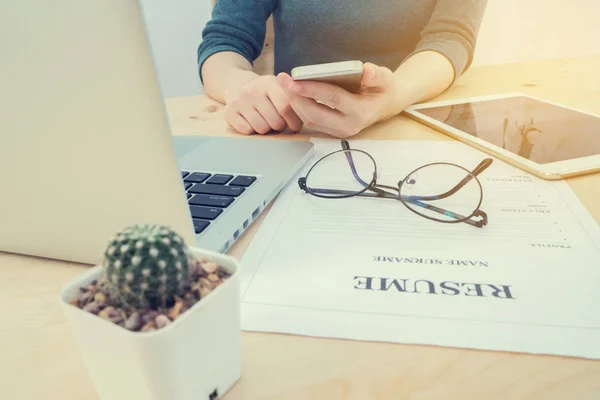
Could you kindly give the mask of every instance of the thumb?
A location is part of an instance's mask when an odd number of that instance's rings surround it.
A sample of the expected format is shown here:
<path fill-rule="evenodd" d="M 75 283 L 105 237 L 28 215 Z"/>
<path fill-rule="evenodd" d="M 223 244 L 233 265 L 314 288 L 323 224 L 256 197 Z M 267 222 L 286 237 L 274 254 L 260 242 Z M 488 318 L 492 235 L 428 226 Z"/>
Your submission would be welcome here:
<path fill-rule="evenodd" d="M 390 85 L 393 79 L 393 74 L 391 70 L 387 68 L 376 65 L 372 63 L 364 63 L 363 72 L 363 77 L 362 82 L 363 86 L 368 87 L 385 87 Z"/>
<path fill-rule="evenodd" d="M 288 98 L 292 98 L 292 94 L 290 91 L 290 85 L 294 85 L 294 81 L 291 77 L 291 76 L 285 73 L 281 72 L 276 76 L 276 80 L 283 90 L 285 94 Z"/>

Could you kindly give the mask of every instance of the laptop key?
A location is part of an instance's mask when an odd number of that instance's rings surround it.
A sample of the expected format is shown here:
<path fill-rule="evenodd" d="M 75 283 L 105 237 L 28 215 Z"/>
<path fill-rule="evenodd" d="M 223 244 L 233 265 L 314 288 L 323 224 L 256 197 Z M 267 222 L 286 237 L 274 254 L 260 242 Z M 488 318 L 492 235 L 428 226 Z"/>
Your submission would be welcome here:
<path fill-rule="evenodd" d="M 241 187 L 226 186 L 214 185 L 203 184 L 199 183 L 194 185 L 193 187 L 189 189 L 190 193 L 198 194 L 202 194 L 224 196 L 231 196 L 236 197 L 243 193 L 245 189 Z"/>
<path fill-rule="evenodd" d="M 197 206 L 191 205 L 190 208 L 192 218 L 202 219 L 209 220 L 213 220 L 223 212 L 223 210 L 219 208 L 209 207 Z"/>
<path fill-rule="evenodd" d="M 194 195 L 189 201 L 189 205 L 194 205 L 205 206 L 227 208 L 235 199 L 231 197 L 220 196 L 200 195 Z"/>
<path fill-rule="evenodd" d="M 189 172 L 185 171 L 181 171 L 181 177 L 184 178 L 188 175 L 189 175 Z"/>
<path fill-rule="evenodd" d="M 187 182 L 188 183 L 184 183 L 185 190 L 186 190 L 193 186 L 193 183 Z"/>
<path fill-rule="evenodd" d="M 205 184 L 216 184 L 223 185 L 225 184 L 233 178 L 233 176 L 232 175 L 218 174 L 214 174 L 210 179 L 206 180 Z"/>
<path fill-rule="evenodd" d="M 247 187 L 251 185 L 256 179 L 256 177 L 252 176 L 237 176 L 236 178 L 232 180 L 229 184 L 231 186 L 236 186 Z"/>
<path fill-rule="evenodd" d="M 195 172 L 193 173 L 192 173 L 184 179 L 184 182 L 200 183 L 205 181 L 205 180 L 211 176 L 211 174 L 207 173 L 203 173 Z"/>
<path fill-rule="evenodd" d="M 193 218 L 193 223 L 194 229 L 196 234 L 198 234 L 205 230 L 210 224 L 210 222 L 206 220 L 194 219 Z"/>

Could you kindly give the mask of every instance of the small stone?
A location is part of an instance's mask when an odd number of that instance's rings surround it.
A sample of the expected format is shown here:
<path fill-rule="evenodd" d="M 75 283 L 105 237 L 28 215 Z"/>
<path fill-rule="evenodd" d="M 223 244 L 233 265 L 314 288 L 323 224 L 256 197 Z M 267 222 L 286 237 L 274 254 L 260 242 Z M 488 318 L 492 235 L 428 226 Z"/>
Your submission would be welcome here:
<path fill-rule="evenodd" d="M 192 291 L 193 295 L 197 301 L 201 299 L 201 289 L 200 287 L 195 287 Z"/>
<path fill-rule="evenodd" d="M 171 320 L 175 320 L 180 315 L 182 307 L 183 307 L 183 301 L 179 298 L 175 303 L 173 307 L 171 307 L 167 315 Z"/>
<path fill-rule="evenodd" d="M 102 304 L 106 303 L 106 297 L 103 293 L 99 292 L 94 295 L 94 300 L 99 303 Z"/>
<path fill-rule="evenodd" d="M 165 327 L 171 323 L 171 320 L 166 316 L 162 314 L 161 314 L 156 317 L 155 322 L 157 328 L 160 329 Z"/>
<path fill-rule="evenodd" d="M 113 323 L 118 324 L 120 325 L 124 323 L 125 320 L 124 315 L 123 313 L 116 310 L 114 310 L 108 315 L 110 315 L 110 319 Z"/>
<path fill-rule="evenodd" d="M 110 306 L 102 310 L 102 311 L 97 315 L 108 320 L 111 320 L 112 312 L 115 311 L 114 307 Z"/>
<path fill-rule="evenodd" d="M 218 275 L 214 274 L 209 274 L 208 276 L 208 280 L 212 282 L 216 282 L 220 280 L 219 279 Z"/>
<path fill-rule="evenodd" d="M 92 301 L 94 297 L 94 293 L 90 291 L 85 291 L 87 292 L 83 293 L 79 300 L 81 305 L 84 306 L 91 302 Z"/>
<path fill-rule="evenodd" d="M 203 298 L 207 296 L 211 291 L 212 290 L 206 287 L 201 287 L 200 290 L 200 298 Z"/>
<path fill-rule="evenodd" d="M 78 298 L 74 298 L 69 301 L 69 304 L 76 306 L 78 306 L 79 300 Z"/>
<path fill-rule="evenodd" d="M 189 273 L 191 277 L 194 281 L 198 279 L 199 278 L 201 273 L 199 264 L 195 263 L 191 263 L 193 264 L 190 264 L 190 269 Z"/>
<path fill-rule="evenodd" d="M 151 310 L 142 315 L 142 322 L 143 324 L 147 324 L 150 322 L 154 323 L 155 317 L 159 314 L 155 311 Z"/>
<path fill-rule="evenodd" d="M 96 289 L 96 285 L 91 285 L 87 287 L 88 291 L 93 292 L 95 293 Z"/>
<path fill-rule="evenodd" d="M 219 268 L 218 275 L 220 279 L 224 280 L 231 276 L 230 275 L 228 272 L 221 268 L 220 270 Z"/>
<path fill-rule="evenodd" d="M 100 309 L 99 304 L 95 303 L 96 302 L 91 302 L 83 307 L 83 310 L 94 314 L 98 314 L 100 311 Z"/>
<path fill-rule="evenodd" d="M 208 290 L 212 290 L 214 288 L 214 284 L 212 282 L 205 278 L 201 278 L 199 282 L 200 282 L 200 287 L 204 287 L 210 289 Z"/>
<path fill-rule="evenodd" d="M 135 312 L 129 316 L 130 317 L 126 319 L 125 324 L 125 328 L 132 331 L 136 331 L 139 330 L 142 324 L 140 314 L 136 312 Z"/>
<path fill-rule="evenodd" d="M 156 327 L 154 326 L 154 322 L 150 321 L 141 328 L 141 332 L 147 332 L 156 330 Z"/>
<path fill-rule="evenodd" d="M 208 262 L 204 264 L 203 263 L 202 267 L 208 274 L 212 274 L 216 272 L 218 268 L 218 265 L 212 262 Z"/>

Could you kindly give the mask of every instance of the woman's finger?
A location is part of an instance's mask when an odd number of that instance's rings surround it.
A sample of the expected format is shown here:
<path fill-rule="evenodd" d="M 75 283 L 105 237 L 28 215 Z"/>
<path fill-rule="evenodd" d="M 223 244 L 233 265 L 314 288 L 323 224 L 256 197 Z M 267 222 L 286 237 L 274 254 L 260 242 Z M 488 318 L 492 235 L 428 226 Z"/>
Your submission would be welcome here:
<path fill-rule="evenodd" d="M 289 84 L 289 91 L 296 95 L 309 98 L 322 103 L 343 113 L 348 114 L 353 113 L 356 108 L 357 99 L 355 95 L 337 86 L 328 83 L 312 81 L 306 81 L 302 82 L 293 82 Z"/>
<path fill-rule="evenodd" d="M 268 95 L 273 105 L 276 109 L 278 113 L 285 121 L 287 127 L 293 131 L 299 131 L 303 125 L 302 121 L 294 110 L 290 103 L 290 98 L 286 94 L 283 89 L 279 86 L 274 86 L 268 91 Z"/>
<path fill-rule="evenodd" d="M 243 109 L 240 113 L 244 118 L 251 126 L 255 132 L 262 134 L 268 133 L 272 129 L 269 125 L 261 115 L 256 109 L 252 107 L 248 107 Z"/>
<path fill-rule="evenodd" d="M 238 132 L 247 135 L 254 133 L 254 129 L 251 126 L 245 119 L 242 115 L 235 111 L 234 110 L 226 109 L 224 115 L 227 123 L 234 129 Z"/>
<path fill-rule="evenodd" d="M 269 98 L 266 96 L 255 104 L 254 108 L 256 109 L 267 123 L 272 130 L 279 131 L 283 131 L 287 126 L 286 122 L 277 109 L 273 104 Z"/>
<path fill-rule="evenodd" d="M 322 132 L 341 138 L 348 137 L 353 135 L 358 132 L 351 124 L 351 120 L 339 111 L 318 103 L 311 99 L 300 96 L 292 96 L 290 103 L 293 108 L 308 128 L 317 129 Z"/>

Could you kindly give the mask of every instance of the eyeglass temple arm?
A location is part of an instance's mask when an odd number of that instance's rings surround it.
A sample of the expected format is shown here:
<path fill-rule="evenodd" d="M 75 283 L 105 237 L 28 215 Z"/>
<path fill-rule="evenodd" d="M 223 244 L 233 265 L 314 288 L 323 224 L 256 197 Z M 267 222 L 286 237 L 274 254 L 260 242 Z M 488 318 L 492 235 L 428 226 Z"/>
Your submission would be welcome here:
<path fill-rule="evenodd" d="M 445 198 L 451 196 L 459 190 L 471 180 L 473 176 L 477 176 L 481 173 L 491 165 L 493 161 L 491 158 L 486 158 L 479 163 L 467 176 L 451 189 L 443 194 L 428 196 L 411 196 L 411 198 L 421 200 L 436 200 Z"/>
<path fill-rule="evenodd" d="M 447 216 L 451 218 L 457 219 L 464 219 L 465 217 L 457 213 L 440 208 L 430 204 L 421 202 L 421 201 L 414 199 L 410 199 L 406 200 L 418 206 Z M 480 228 L 487 225 L 488 220 L 487 215 L 484 211 L 477 209 L 471 218 L 481 218 L 477 220 L 468 219 L 461 221 Z"/>
<path fill-rule="evenodd" d="M 365 187 L 369 186 L 369 184 L 362 179 L 357 173 L 354 161 L 350 151 L 346 151 L 345 154 L 346 158 L 348 162 L 353 175 L 358 182 Z M 351 150 L 350 146 L 348 141 L 344 139 L 344 140 L 341 141 L 341 145 L 343 150 Z M 374 178 L 376 178 L 376 171 L 374 171 Z"/>

